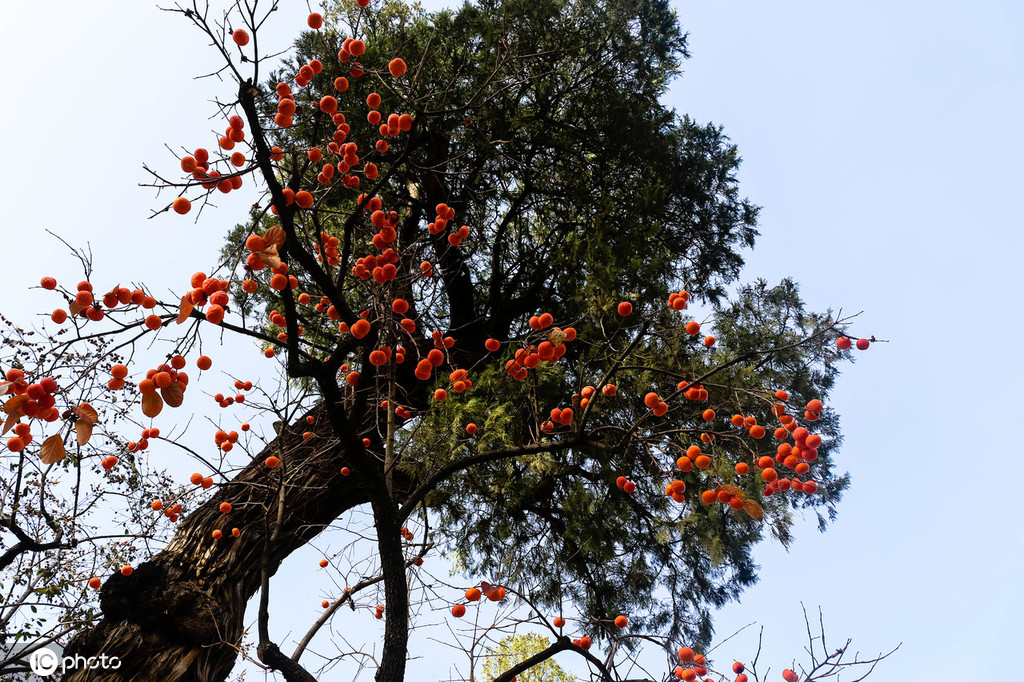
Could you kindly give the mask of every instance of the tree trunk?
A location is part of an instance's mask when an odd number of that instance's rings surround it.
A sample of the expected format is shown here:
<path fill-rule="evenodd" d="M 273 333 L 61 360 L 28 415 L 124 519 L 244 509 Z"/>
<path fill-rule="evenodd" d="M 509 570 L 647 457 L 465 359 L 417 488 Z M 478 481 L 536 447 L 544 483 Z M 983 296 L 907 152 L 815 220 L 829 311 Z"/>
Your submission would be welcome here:
<path fill-rule="evenodd" d="M 74 636 L 67 649 L 67 655 L 116 656 L 122 661 L 119 670 L 85 670 L 66 675 L 67 682 L 173 682 L 219 682 L 226 679 L 235 663 L 241 641 L 246 604 L 259 588 L 264 544 L 276 514 L 277 489 L 283 475 L 287 494 L 280 544 L 271 550 L 274 572 L 291 552 L 307 543 L 341 514 L 368 501 L 367 493 L 359 486 L 359 475 L 341 476 L 341 467 L 350 465 L 339 442 L 327 436 L 304 442 L 300 435 L 286 431 L 266 447 L 249 466 L 198 509 L 186 515 L 168 546 L 125 578 L 120 572 L 108 578 L 100 594 L 103 619 L 93 628 Z M 281 467 L 269 470 L 263 460 L 272 453 L 283 460 Z M 233 510 L 226 515 L 219 510 L 222 502 L 230 502 Z M 221 529 L 224 538 L 213 540 L 212 530 Z M 242 531 L 236 539 L 230 531 L 237 527 Z"/>

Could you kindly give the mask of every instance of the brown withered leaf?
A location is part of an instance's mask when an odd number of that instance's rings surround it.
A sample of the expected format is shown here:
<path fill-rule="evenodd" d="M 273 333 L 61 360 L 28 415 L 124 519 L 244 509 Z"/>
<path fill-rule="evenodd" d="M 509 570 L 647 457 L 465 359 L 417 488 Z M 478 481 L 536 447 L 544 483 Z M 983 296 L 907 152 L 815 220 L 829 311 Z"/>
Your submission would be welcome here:
<path fill-rule="evenodd" d="M 79 305 L 76 300 L 72 300 L 69 305 L 69 316 L 73 317 L 76 316 L 84 310 L 86 306 Z"/>
<path fill-rule="evenodd" d="M 277 225 L 269 227 L 263 236 L 267 249 L 274 247 L 276 256 L 277 250 L 284 244 L 286 235 L 285 234 L 284 229 Z"/>
<path fill-rule="evenodd" d="M 734 485 L 728 484 L 721 484 L 719 488 L 730 493 L 734 496 L 742 500 L 746 500 L 746 494 L 743 490 L 738 487 Z"/>
<path fill-rule="evenodd" d="M 3 425 L 2 429 L 0 429 L 0 435 L 6 434 L 20 419 L 20 414 L 12 414 L 8 415 Z"/>
<path fill-rule="evenodd" d="M 93 429 L 94 423 L 84 419 L 79 419 L 75 424 L 76 436 L 78 445 L 85 445 L 91 437 Z"/>
<path fill-rule="evenodd" d="M 282 262 L 278 254 L 278 247 L 274 245 L 269 245 L 262 251 L 258 252 L 260 259 L 267 265 L 272 268 L 279 268 Z"/>
<path fill-rule="evenodd" d="M 81 420 L 87 421 L 93 424 L 98 423 L 98 414 L 94 408 L 87 402 L 80 403 L 80 405 L 73 409 L 74 414 Z"/>
<path fill-rule="evenodd" d="M 62 436 L 55 434 L 46 439 L 42 444 L 40 448 L 40 453 L 41 461 L 45 464 L 53 464 L 63 459 L 65 455 L 65 448 Z"/>
<path fill-rule="evenodd" d="M 547 338 L 550 343 L 557 347 L 563 343 L 567 335 L 561 329 L 555 328 L 550 331 Z"/>
<path fill-rule="evenodd" d="M 194 308 L 194 306 L 191 300 L 191 294 L 185 294 L 181 300 L 179 312 L 175 323 L 179 325 L 189 318 Z"/>
<path fill-rule="evenodd" d="M 28 394 L 21 394 L 12 398 L 5 403 L 3 409 L 4 413 L 11 415 L 16 415 L 20 416 L 22 407 L 29 399 Z"/>
<path fill-rule="evenodd" d="M 763 511 L 759 504 L 753 500 L 746 500 L 744 503 L 744 510 L 753 518 L 758 521 L 763 520 Z"/>
<path fill-rule="evenodd" d="M 0 381 L 0 395 L 4 395 L 8 393 L 14 385 L 15 382 L 7 381 Z"/>
<path fill-rule="evenodd" d="M 142 398 L 142 410 L 144 415 L 151 418 L 155 418 L 161 411 L 163 407 L 163 401 L 160 396 L 156 392 L 152 393 L 144 394 Z"/>
<path fill-rule="evenodd" d="M 184 390 L 179 382 L 173 382 L 168 386 L 160 390 L 164 401 L 169 407 L 174 408 L 179 407 L 182 403 Z"/>

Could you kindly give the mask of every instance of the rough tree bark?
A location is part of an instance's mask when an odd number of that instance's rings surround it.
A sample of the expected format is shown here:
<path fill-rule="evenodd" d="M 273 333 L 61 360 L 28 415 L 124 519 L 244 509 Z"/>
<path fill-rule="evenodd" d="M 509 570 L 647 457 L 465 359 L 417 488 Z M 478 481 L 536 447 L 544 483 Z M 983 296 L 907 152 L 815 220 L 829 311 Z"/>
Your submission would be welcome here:
<path fill-rule="evenodd" d="M 286 502 L 279 544 L 271 548 L 271 564 L 274 572 L 289 554 L 310 541 L 343 513 L 370 500 L 355 476 L 342 476 L 340 470 L 351 463 L 341 442 L 328 436 L 304 442 L 299 434 L 286 431 L 268 444 L 252 463 L 201 507 L 185 515 L 169 545 L 126 577 L 117 573 L 107 580 L 100 595 L 103 618 L 95 627 L 76 636 L 68 646 L 67 655 L 116 656 L 123 662 L 119 670 L 76 671 L 65 678 L 70 682 L 110 682 L 147 681 L 218 682 L 227 678 L 239 654 L 246 604 L 260 587 L 261 565 L 266 539 L 275 516 L 278 485 L 285 485 Z M 271 454 L 282 456 L 283 466 L 268 470 L 263 461 Z M 225 538 L 214 542 L 210 533 L 219 527 Z M 231 502 L 231 514 L 220 512 L 221 502 Z M 233 527 L 242 529 L 239 538 L 230 536 Z"/>

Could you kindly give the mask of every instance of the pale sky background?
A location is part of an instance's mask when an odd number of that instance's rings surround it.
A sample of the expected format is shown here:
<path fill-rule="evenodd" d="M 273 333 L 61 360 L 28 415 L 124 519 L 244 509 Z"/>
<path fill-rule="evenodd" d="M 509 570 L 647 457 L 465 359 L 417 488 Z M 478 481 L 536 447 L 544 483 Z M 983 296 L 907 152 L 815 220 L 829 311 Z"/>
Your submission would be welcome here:
<path fill-rule="evenodd" d="M 864 311 L 853 332 L 886 339 L 845 368 L 830 402 L 843 417 L 844 446 L 838 461 L 854 478 L 835 524 L 822 536 L 808 518 L 789 553 L 768 542 L 758 550 L 762 582 L 718 615 L 718 632 L 723 637 L 752 620 L 766 626 L 766 657 L 779 671 L 806 645 L 799 602 L 824 611 L 830 643 L 853 637 L 853 648 L 870 655 L 904 644 L 872 677 L 873 682 L 1003 677 L 1022 635 L 1024 553 L 1016 482 L 1021 453 L 1015 393 L 1022 379 L 1016 348 L 1021 332 L 1017 307 L 1022 239 L 1016 202 L 1024 185 L 1024 87 L 1024 5 L 1014 2 L 784 2 L 678 0 L 677 6 L 693 55 L 667 101 L 682 113 L 722 125 L 742 151 L 741 192 L 763 207 L 759 245 L 749 257 L 744 279 L 795 277 L 810 307 Z M 5 0 L 0 11 L 0 59 L 6 74 L 0 127 L 5 133 L 0 180 L 7 193 L 1 225 L 6 287 L 0 313 L 22 321 L 54 304 L 42 291 L 24 292 L 45 274 L 77 282 L 75 263 L 45 229 L 94 248 L 97 279 L 110 284 L 146 280 L 158 290 L 181 289 L 191 272 L 213 265 L 224 232 L 243 216 L 253 196 L 242 191 L 222 198 L 196 222 L 174 216 L 146 217 L 171 201 L 137 185 L 148 180 L 141 165 L 173 170 L 174 160 L 163 146 L 213 146 L 212 130 L 223 127 L 207 100 L 231 98 L 230 85 L 191 77 L 210 71 L 217 58 L 187 21 L 138 0 L 24 2 Z M 275 584 L 275 604 L 292 607 L 296 631 L 317 616 L 315 552 L 287 564 Z M 263 38 L 282 48 L 304 23 L 306 3 L 286 0 Z M 741 635 L 721 650 L 727 658 L 751 656 L 757 640 Z M 421 635 L 416 651 L 440 657 Z"/>

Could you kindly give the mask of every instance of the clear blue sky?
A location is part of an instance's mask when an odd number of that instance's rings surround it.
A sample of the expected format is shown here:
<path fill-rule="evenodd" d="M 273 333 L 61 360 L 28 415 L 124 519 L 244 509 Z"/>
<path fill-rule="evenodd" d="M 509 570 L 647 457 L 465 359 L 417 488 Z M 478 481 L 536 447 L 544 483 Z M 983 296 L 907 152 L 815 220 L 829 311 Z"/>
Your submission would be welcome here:
<path fill-rule="evenodd" d="M 753 619 L 764 625 L 776 670 L 801 652 L 804 640 L 799 602 L 823 608 L 832 642 L 850 636 L 861 653 L 872 654 L 903 641 L 903 648 L 871 677 L 878 682 L 1004 676 L 1007 656 L 1019 648 L 1024 553 L 1013 481 L 1020 455 L 1015 392 L 1023 378 L 1015 351 L 1021 332 L 1016 306 L 1023 239 L 1016 201 L 1024 184 L 1024 53 L 1018 33 L 1024 22 L 1024 6 L 1014 2 L 871 2 L 857 3 L 677 2 L 693 55 L 668 99 L 681 113 L 723 125 L 745 157 L 740 176 L 742 192 L 763 207 L 760 243 L 748 260 L 745 278 L 794 276 L 812 307 L 864 311 L 854 332 L 891 340 L 870 349 L 841 377 L 831 402 L 842 415 L 846 441 L 839 462 L 853 474 L 853 485 L 830 532 L 819 536 L 810 518 L 789 554 L 770 543 L 760 550 L 761 583 L 718 616 L 722 636 Z M 44 273 L 78 280 L 72 260 L 44 230 L 49 228 L 78 244 L 91 242 L 102 280 L 153 281 L 174 288 L 193 270 L 213 264 L 222 237 L 252 200 L 239 192 L 195 223 L 166 216 L 145 219 L 165 202 L 137 185 L 147 180 L 140 164 L 165 168 L 172 163 L 163 143 L 191 148 L 211 140 L 212 97 L 231 98 L 224 84 L 190 79 L 209 70 L 215 57 L 186 22 L 136 0 L 85 3 L 62 0 L 40 5 L 14 0 L 0 15 L 0 55 L 7 74 L 0 126 L 6 133 L 0 178 L 8 196 L 0 232 L 4 238 L 6 294 L 0 313 L 23 320 L 48 300 L 39 292 L 20 295 Z M 283 49 L 308 10 L 303 3 L 286 0 L 270 31 Z M 755 644 L 748 638 L 729 643 L 727 654 L 745 657 Z M 311 577 L 299 566 L 295 583 Z"/>
<path fill-rule="evenodd" d="M 842 415 L 846 439 L 841 459 L 854 478 L 836 524 L 825 536 L 808 527 L 788 555 L 776 545 L 762 549 L 762 583 L 720 617 L 720 634 L 755 617 L 772 632 L 773 647 L 796 649 L 804 639 L 797 600 L 823 607 L 833 642 L 850 635 L 861 652 L 874 652 L 903 640 L 904 646 L 872 679 L 925 680 L 1002 674 L 1001 655 L 1017 649 L 1021 628 L 1015 624 L 1024 603 L 1020 579 L 1024 550 L 1008 479 L 1021 452 L 1012 416 L 1017 406 L 1013 391 L 1023 374 L 1013 352 L 1021 329 L 1012 301 L 1020 284 L 1021 220 L 1013 206 L 1024 182 L 1020 161 L 1024 150 L 1024 51 L 1018 38 L 1024 8 L 1015 2 L 839 3 L 680 2 L 678 8 L 694 55 L 670 99 L 680 111 L 722 124 L 743 152 L 742 188 L 762 209 L 762 239 L 748 263 L 748 277 L 794 275 L 812 305 L 865 311 L 856 333 L 892 340 L 869 350 L 841 379 L 831 401 Z"/>

